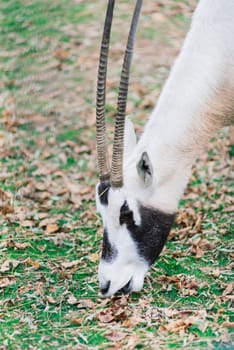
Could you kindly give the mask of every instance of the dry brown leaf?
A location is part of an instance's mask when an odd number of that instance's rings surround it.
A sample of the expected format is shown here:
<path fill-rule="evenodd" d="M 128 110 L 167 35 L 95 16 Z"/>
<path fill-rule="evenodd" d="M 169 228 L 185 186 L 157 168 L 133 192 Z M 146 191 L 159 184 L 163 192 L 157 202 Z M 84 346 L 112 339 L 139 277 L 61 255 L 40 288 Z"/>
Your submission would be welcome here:
<path fill-rule="evenodd" d="M 221 326 L 223 327 L 227 327 L 234 328 L 234 322 L 233 322 L 226 321 L 222 323 Z"/>
<path fill-rule="evenodd" d="M 60 219 L 60 216 L 50 217 L 51 218 L 46 217 L 48 216 L 47 214 L 45 218 L 42 218 L 44 219 L 40 221 L 39 225 L 40 229 L 41 227 L 45 227 L 49 225 L 56 224 L 57 220 Z M 44 217 L 45 214 L 41 215 Z"/>
<path fill-rule="evenodd" d="M 55 55 L 53 56 L 59 60 L 64 61 L 68 59 L 70 55 L 70 52 L 67 50 L 63 48 L 58 48 L 60 49 L 55 50 L 53 55 Z"/>
<path fill-rule="evenodd" d="M 71 193 L 76 194 L 74 195 L 79 195 L 82 187 L 76 182 L 69 181 L 67 178 L 65 181 L 66 186 L 70 192 Z"/>
<path fill-rule="evenodd" d="M 59 230 L 59 226 L 56 224 L 49 224 L 46 226 L 45 233 L 47 235 L 49 235 L 55 233 Z"/>
<path fill-rule="evenodd" d="M 73 318 L 71 321 L 72 324 L 75 325 L 81 325 L 83 321 L 82 319 L 78 318 Z"/>
<path fill-rule="evenodd" d="M 77 307 L 81 309 L 90 309 L 94 308 L 95 304 L 94 303 L 91 299 L 82 299 L 78 301 Z"/>
<path fill-rule="evenodd" d="M 144 319 L 140 316 L 135 315 L 133 316 L 132 316 L 123 321 L 122 325 L 124 325 L 122 326 L 128 328 L 132 328 L 134 327 L 138 324 L 144 322 Z"/>
<path fill-rule="evenodd" d="M 184 295 L 188 295 L 192 296 L 197 294 L 197 288 L 198 284 L 194 277 L 192 276 L 188 276 L 183 274 L 180 274 L 172 276 L 161 275 L 159 278 L 160 282 L 161 281 L 166 283 L 163 283 L 163 288 L 168 291 L 172 289 L 172 286 L 169 285 L 172 283 L 176 284 L 177 289 L 181 291 L 183 296 Z"/>
<path fill-rule="evenodd" d="M 191 317 L 190 317 L 186 319 L 178 319 L 167 324 L 161 325 L 160 324 L 159 331 L 161 333 L 165 333 L 170 332 L 175 333 L 179 333 L 187 331 L 191 326 L 193 323 Z"/>
<path fill-rule="evenodd" d="M 229 283 L 227 284 L 225 289 L 222 294 L 224 296 L 226 296 L 233 293 L 234 289 L 234 282 Z"/>
<path fill-rule="evenodd" d="M 77 207 L 75 208 L 79 208 L 80 207 L 82 203 L 82 199 L 81 198 L 78 194 L 72 193 L 71 192 L 70 201 Z"/>
<path fill-rule="evenodd" d="M 204 252 L 213 250 L 215 247 L 215 243 L 213 242 L 208 241 L 207 239 L 201 238 L 200 237 L 196 239 L 192 239 L 188 242 L 190 243 L 192 247 L 192 251 L 196 256 L 196 258 L 200 258 L 203 257 L 204 253 Z"/>
<path fill-rule="evenodd" d="M 204 256 L 204 252 L 199 246 L 195 246 L 193 251 L 198 259 L 203 257 Z"/>
<path fill-rule="evenodd" d="M 220 269 L 218 268 L 214 268 L 216 269 L 209 267 L 201 267 L 200 270 L 204 273 L 214 277 L 219 277 L 221 273 Z"/>
<path fill-rule="evenodd" d="M 21 242 L 14 242 L 14 247 L 18 249 L 25 249 L 32 246 L 31 245 L 29 242 L 19 243 Z"/>
<path fill-rule="evenodd" d="M 126 296 L 122 296 L 121 298 L 112 298 L 110 306 L 106 309 L 101 311 L 96 314 L 96 318 L 100 321 L 104 323 L 109 323 L 113 321 L 122 321 L 126 320 L 127 316 L 127 309 L 128 305 Z"/>
<path fill-rule="evenodd" d="M 70 269 L 77 266 L 80 262 L 80 260 L 73 260 L 75 261 L 65 262 L 61 263 L 61 266 L 66 269 Z"/>
<path fill-rule="evenodd" d="M 10 203 L 10 195 L 6 193 L 1 189 L 0 190 L 0 212 L 4 215 L 9 214 L 14 212 L 14 208 L 13 207 Z"/>
<path fill-rule="evenodd" d="M 135 334 L 130 334 L 132 335 L 128 336 L 128 341 L 126 345 L 126 349 L 131 350 L 131 349 L 135 349 L 137 345 L 140 341 L 140 340 L 139 336 Z"/>
<path fill-rule="evenodd" d="M 70 305 L 74 305 L 78 304 L 79 301 L 78 300 L 73 294 L 70 294 L 67 300 L 68 304 Z"/>
<path fill-rule="evenodd" d="M 0 266 L 0 272 L 3 273 L 4 273 L 16 268 L 20 263 L 20 261 L 13 259 L 9 259 L 11 260 L 5 260 Z"/>
<path fill-rule="evenodd" d="M 24 260 L 24 263 L 33 267 L 37 269 L 40 267 L 40 263 L 37 261 L 30 259 L 32 258 L 26 258 L 28 259 Z"/>
<path fill-rule="evenodd" d="M 106 338 L 112 341 L 116 341 L 117 342 L 123 340 L 125 337 L 126 339 L 127 333 L 125 333 L 121 331 L 117 330 L 113 330 L 113 331 L 106 333 L 105 336 Z"/>
<path fill-rule="evenodd" d="M 24 206 L 18 206 L 14 208 L 15 210 L 14 209 L 14 214 L 9 214 L 7 215 L 8 219 L 10 219 L 12 221 L 18 221 L 22 222 L 26 218 L 27 214 L 26 209 Z"/>
<path fill-rule="evenodd" d="M 0 275 L 0 288 L 8 287 L 10 285 L 14 284 L 16 281 L 17 280 L 13 277 L 1 277 Z"/>
<path fill-rule="evenodd" d="M 234 205 L 227 207 L 223 209 L 223 213 L 224 212 L 230 213 L 228 212 L 234 212 Z"/>
<path fill-rule="evenodd" d="M 110 313 L 109 313 L 106 311 L 100 311 L 96 316 L 98 321 L 105 323 L 109 323 L 113 321 L 114 319 L 114 315 Z"/>
<path fill-rule="evenodd" d="M 39 175 L 49 175 L 57 171 L 58 170 L 58 166 L 48 162 L 46 162 L 38 164 L 38 168 L 33 173 L 34 176 Z"/>
<path fill-rule="evenodd" d="M 47 294 L 46 299 L 49 303 L 50 304 L 56 304 L 57 302 L 54 298 L 54 297 L 48 295 Z"/>
<path fill-rule="evenodd" d="M 89 256 L 88 257 L 91 262 L 95 262 L 99 261 L 100 257 L 101 256 L 97 253 L 92 253 L 94 254 L 89 254 Z"/>
<path fill-rule="evenodd" d="M 22 227 L 33 227 L 35 224 L 36 223 L 32 220 L 22 220 L 24 221 L 20 221 L 22 222 L 20 223 Z"/>

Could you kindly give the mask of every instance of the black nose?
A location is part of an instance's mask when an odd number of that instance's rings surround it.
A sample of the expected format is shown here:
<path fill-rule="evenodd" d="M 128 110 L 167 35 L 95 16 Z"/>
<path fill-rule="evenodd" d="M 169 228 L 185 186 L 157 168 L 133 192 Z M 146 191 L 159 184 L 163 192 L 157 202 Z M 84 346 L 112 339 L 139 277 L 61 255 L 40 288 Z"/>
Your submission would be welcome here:
<path fill-rule="evenodd" d="M 103 295 L 107 293 L 109 289 L 111 282 L 110 280 L 106 282 L 106 284 L 101 286 L 100 289 L 100 290 Z"/>
<path fill-rule="evenodd" d="M 130 279 L 126 285 L 122 288 L 120 289 L 120 293 L 127 294 L 131 291 L 132 286 L 131 285 L 132 279 Z"/>

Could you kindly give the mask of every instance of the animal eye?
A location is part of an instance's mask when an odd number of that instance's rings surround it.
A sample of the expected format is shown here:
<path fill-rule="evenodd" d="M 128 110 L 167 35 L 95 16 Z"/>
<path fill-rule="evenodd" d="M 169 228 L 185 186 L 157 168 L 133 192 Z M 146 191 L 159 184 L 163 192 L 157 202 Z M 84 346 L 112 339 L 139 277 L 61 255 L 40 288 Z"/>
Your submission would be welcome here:
<path fill-rule="evenodd" d="M 129 208 L 127 203 L 126 200 L 120 209 L 120 215 L 119 222 L 120 220 L 120 225 L 125 224 L 128 226 L 134 225 L 134 222 L 133 213 Z"/>

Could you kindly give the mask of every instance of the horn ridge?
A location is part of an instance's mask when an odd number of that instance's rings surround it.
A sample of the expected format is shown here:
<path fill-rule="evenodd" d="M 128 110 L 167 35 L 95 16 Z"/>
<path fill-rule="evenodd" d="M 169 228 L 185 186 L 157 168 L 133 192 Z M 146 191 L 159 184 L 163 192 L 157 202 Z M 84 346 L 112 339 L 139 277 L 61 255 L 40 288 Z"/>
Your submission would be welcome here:
<path fill-rule="evenodd" d="M 125 118 L 128 92 L 129 76 L 133 52 L 136 31 L 141 8 L 142 4 L 142 0 L 137 0 L 135 7 L 128 38 L 127 42 L 127 46 L 125 52 L 124 57 L 119 88 L 117 108 L 117 113 L 115 121 L 114 141 L 113 146 L 112 166 L 111 171 L 111 182 L 113 187 L 118 188 L 123 186 L 123 159 L 124 137 Z"/>
<path fill-rule="evenodd" d="M 106 77 L 108 57 L 111 28 L 112 23 L 115 0 L 109 0 L 108 3 L 105 20 L 103 33 L 101 47 L 100 51 L 98 73 L 97 85 L 96 106 L 96 134 L 97 156 L 100 183 L 110 179 L 110 171 L 108 157 L 106 137 L 105 111 L 105 105 L 106 83 Z"/>

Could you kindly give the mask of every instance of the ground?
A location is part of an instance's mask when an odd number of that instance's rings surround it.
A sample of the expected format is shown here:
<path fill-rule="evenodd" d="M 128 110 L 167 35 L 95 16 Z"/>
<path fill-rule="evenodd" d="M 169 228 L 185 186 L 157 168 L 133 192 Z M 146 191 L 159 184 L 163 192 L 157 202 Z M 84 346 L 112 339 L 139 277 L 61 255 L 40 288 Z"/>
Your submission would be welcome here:
<path fill-rule="evenodd" d="M 228 129 L 223 130 L 212 139 L 207 150 L 194 166 L 186 193 L 181 201 L 176 221 L 165 249 L 147 276 L 143 291 L 129 296 L 101 299 L 98 293 L 97 270 L 102 232 L 100 217 L 95 214 L 96 155 L 95 146 L 95 96 L 98 55 L 106 1 L 58 0 L 54 2 L 47 0 L 0 0 L 1 17 L 0 56 L 0 252 L 0 349 L 213 349 L 233 349 L 233 262 L 234 252 L 231 239 L 233 235 L 234 184 L 232 175 L 234 151 L 230 144 Z M 189 25 L 196 1 L 144 0 L 132 70 L 128 109 L 136 124 L 136 128 L 139 134 L 156 101 Z M 111 44 L 111 57 L 109 61 L 107 103 L 109 134 L 111 140 L 121 62 L 134 1 L 117 1 Z"/>

